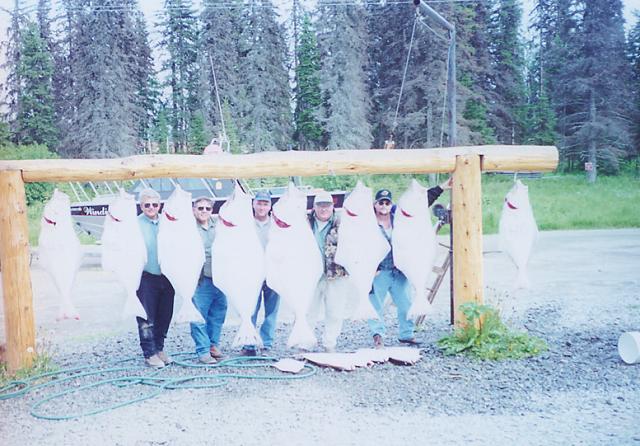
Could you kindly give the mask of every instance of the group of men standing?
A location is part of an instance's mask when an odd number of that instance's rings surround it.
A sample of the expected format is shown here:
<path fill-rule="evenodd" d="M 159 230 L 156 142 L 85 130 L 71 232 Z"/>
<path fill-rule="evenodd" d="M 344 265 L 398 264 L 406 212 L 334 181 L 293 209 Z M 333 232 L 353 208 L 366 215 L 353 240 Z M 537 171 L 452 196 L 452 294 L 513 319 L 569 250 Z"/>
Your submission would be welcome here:
<path fill-rule="evenodd" d="M 140 343 L 147 366 L 160 368 L 174 361 L 164 351 L 164 343 L 172 317 L 175 292 L 170 282 L 161 272 L 157 254 L 157 240 L 160 204 L 160 195 L 152 189 L 144 189 L 139 196 L 141 211 L 139 221 L 147 250 L 147 259 L 137 294 L 147 314 L 147 319 L 137 317 Z M 327 352 L 335 351 L 344 320 L 356 307 L 355 291 L 345 268 L 335 262 L 340 220 L 335 211 L 332 195 L 325 191 L 320 191 L 315 196 L 312 210 L 308 219 L 323 260 L 324 270 L 317 287 L 310 315 L 324 314 L 323 346 Z M 215 235 L 215 226 L 212 218 L 214 202 L 210 197 L 199 197 L 193 201 L 193 212 L 205 251 L 205 262 L 192 300 L 205 322 L 191 322 L 190 327 L 198 361 L 204 364 L 215 364 L 223 355 L 220 349 L 220 338 L 227 311 L 227 300 L 223 292 L 212 283 L 211 248 Z M 407 316 L 411 301 L 407 278 L 393 265 L 393 256 L 391 250 L 378 267 L 369 298 L 380 318 L 367 321 L 376 348 L 383 348 L 386 331 L 383 312 L 385 295 L 390 294 L 397 308 L 400 343 L 419 344 L 414 335 L 414 324 Z M 264 281 L 251 319 L 255 327 L 260 308 L 264 305 L 264 318 L 260 331 L 264 353 L 273 347 L 280 298 Z M 381 231 L 391 244 L 395 208 L 390 190 L 382 189 L 375 194 L 374 210 Z M 272 201 L 269 193 L 260 191 L 253 200 L 253 211 L 257 232 L 264 249 L 267 245 Z M 451 183 L 450 178 L 439 186 L 429 189 L 428 195 L 429 207 Z M 259 354 L 255 345 L 244 345 L 241 351 L 242 355 L 253 356 Z"/>

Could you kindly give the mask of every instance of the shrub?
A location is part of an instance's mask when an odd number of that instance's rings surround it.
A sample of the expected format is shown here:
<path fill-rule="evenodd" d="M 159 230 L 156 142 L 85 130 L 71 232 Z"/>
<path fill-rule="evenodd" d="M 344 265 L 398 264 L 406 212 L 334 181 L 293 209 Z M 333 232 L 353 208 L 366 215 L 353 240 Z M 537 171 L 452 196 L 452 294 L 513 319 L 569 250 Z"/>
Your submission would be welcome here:
<path fill-rule="evenodd" d="M 507 328 L 500 318 L 499 312 L 491 306 L 477 304 L 472 301 L 461 305 L 460 309 L 466 318 L 468 325 L 457 329 L 450 335 L 444 337 L 438 341 L 438 345 L 446 355 L 463 353 L 479 359 L 501 360 L 506 359 L 520 359 L 537 355 L 547 350 L 546 342 L 539 338 L 531 336 L 524 332 L 514 332 Z"/>
<path fill-rule="evenodd" d="M 48 150 L 46 146 L 42 145 L 18 145 L 8 144 L 0 147 L 0 159 L 5 160 L 47 159 L 58 158 L 56 154 Z M 26 199 L 28 205 L 35 203 L 48 201 L 53 192 L 55 186 L 51 183 L 29 183 L 25 185 Z"/>

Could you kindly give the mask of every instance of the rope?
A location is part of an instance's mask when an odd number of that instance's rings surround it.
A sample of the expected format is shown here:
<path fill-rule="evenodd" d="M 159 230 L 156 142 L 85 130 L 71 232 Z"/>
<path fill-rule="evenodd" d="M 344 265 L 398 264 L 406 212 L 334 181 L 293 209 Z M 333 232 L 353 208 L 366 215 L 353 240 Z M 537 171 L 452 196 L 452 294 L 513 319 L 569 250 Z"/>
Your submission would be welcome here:
<path fill-rule="evenodd" d="M 111 366 L 103 369 L 97 369 L 93 366 L 72 367 L 38 375 L 25 379 L 12 381 L 0 389 L 0 400 L 6 400 L 23 396 L 31 392 L 94 376 L 118 373 L 123 375 L 102 379 L 82 385 L 75 384 L 62 391 L 52 393 L 34 402 L 30 409 L 30 413 L 34 418 L 50 420 L 71 420 L 107 412 L 153 398 L 168 390 L 185 389 L 204 389 L 217 388 L 225 385 L 227 379 L 278 380 L 292 380 L 308 378 L 318 372 L 314 366 L 305 363 L 306 372 L 293 375 L 280 372 L 274 373 L 246 373 L 223 371 L 218 370 L 232 368 L 257 370 L 270 368 L 279 359 L 271 357 L 244 357 L 232 358 L 208 365 L 192 363 L 193 353 L 175 353 L 174 358 L 187 357 L 183 360 L 176 359 L 173 364 L 146 375 L 136 375 L 135 371 L 148 370 L 145 366 L 124 364 L 131 361 L 139 361 L 139 358 L 128 358 L 111 364 Z M 111 385 L 120 389 L 127 389 L 137 385 L 149 386 L 152 390 L 147 393 L 100 407 L 94 407 L 73 413 L 68 409 L 61 415 L 40 408 L 48 403 L 70 396 L 76 404 L 81 400 L 75 394 L 106 385 Z M 202 370 L 210 373 L 201 373 L 194 375 L 179 375 L 163 376 L 168 371 L 176 371 L 182 368 Z M 45 382 L 37 383 L 44 378 L 52 379 Z M 213 381 L 208 383 L 202 381 Z"/>
<path fill-rule="evenodd" d="M 416 10 L 416 14 L 414 19 L 408 52 L 401 83 L 399 96 L 397 104 L 391 133 L 393 134 L 398 124 L 397 120 L 401 101 L 408 68 L 414 38 L 417 20 L 418 14 Z"/>
<path fill-rule="evenodd" d="M 449 75 L 449 71 L 450 55 L 451 57 L 450 51 L 447 51 L 447 57 L 445 71 L 445 87 L 443 97 L 442 115 L 441 120 L 441 125 L 440 142 L 439 147 L 443 147 L 443 142 L 445 127 L 445 122 L 446 106 L 448 95 L 448 88 L 446 87 L 446 83 Z"/>
<path fill-rule="evenodd" d="M 219 94 L 217 80 L 211 54 L 208 54 L 214 82 L 214 86 L 219 113 L 222 129 L 222 133 L 225 142 L 229 142 L 228 141 L 225 124 Z"/>

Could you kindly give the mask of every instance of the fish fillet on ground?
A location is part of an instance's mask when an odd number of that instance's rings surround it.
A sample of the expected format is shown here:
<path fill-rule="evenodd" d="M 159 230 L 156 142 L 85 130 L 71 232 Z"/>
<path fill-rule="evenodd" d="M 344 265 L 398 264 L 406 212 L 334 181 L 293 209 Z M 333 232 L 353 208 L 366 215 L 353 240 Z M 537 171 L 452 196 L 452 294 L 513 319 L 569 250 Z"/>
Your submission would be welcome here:
<path fill-rule="evenodd" d="M 126 292 L 126 298 L 122 313 L 123 318 L 138 316 L 147 320 L 146 312 L 137 296 L 136 292 L 139 287 L 142 273 L 147 259 L 146 247 L 141 229 L 138 221 L 135 197 L 121 189 L 119 194 L 109 206 L 104 222 L 103 232 L 101 240 L 102 248 L 102 266 L 104 270 L 113 272 L 124 287 Z"/>
<path fill-rule="evenodd" d="M 306 196 L 291 183 L 287 191 L 273 207 L 272 214 L 273 221 L 269 231 L 269 239 L 266 249 L 266 269 L 267 285 L 278 293 L 282 299 L 294 312 L 295 320 L 287 343 L 288 347 L 312 348 L 318 342 L 308 320 L 307 316 L 318 282 L 323 272 L 322 258 L 306 215 Z"/>
<path fill-rule="evenodd" d="M 71 292 L 76 275 L 81 263 L 82 257 L 80 242 L 73 226 L 70 211 L 70 200 L 67 194 L 55 189 L 51 200 L 45 205 L 41 221 L 38 252 L 41 265 L 50 275 L 60 295 L 60 305 L 57 319 L 65 319 L 70 318 L 79 319 L 79 315 L 71 299 Z"/>
<path fill-rule="evenodd" d="M 408 188 L 399 198 L 395 215 L 392 237 L 393 257 L 395 266 L 405 274 L 413 290 L 412 297 L 412 305 L 408 313 L 409 317 L 426 314 L 431 311 L 431 306 L 426 297 L 426 289 L 436 257 L 437 243 L 434 229 L 428 207 L 428 189 L 419 184 L 416 180 L 412 180 Z"/>
<path fill-rule="evenodd" d="M 378 266 L 390 250 L 389 243 L 380 231 L 373 208 L 372 190 L 359 181 L 357 185 L 344 201 L 342 209 L 340 225 L 338 231 L 338 241 L 335 262 L 346 269 L 357 291 L 357 307 L 354 313 L 350 317 L 355 320 L 377 318 L 378 316 L 369 299 L 369 295 Z"/>
<path fill-rule="evenodd" d="M 256 230 L 251 197 L 243 192 L 237 184 L 233 195 L 220 209 L 216 226 L 216 232 L 211 251 L 212 255 L 212 272 L 213 282 L 226 296 L 228 300 L 240 316 L 241 322 L 233 346 L 248 345 L 262 346 L 261 339 L 251 320 L 265 276 L 265 269 L 264 250 Z"/>
<path fill-rule="evenodd" d="M 527 264 L 535 241 L 538 235 L 538 230 L 529 199 L 528 188 L 518 179 L 512 188 L 506 195 L 499 223 L 499 242 L 501 250 L 507 254 L 513 261 L 518 271 L 514 289 L 529 287 L 529 281 L 527 273 Z"/>
<path fill-rule="evenodd" d="M 192 300 L 201 272 L 205 259 L 205 253 L 201 238 L 198 231 L 192 209 L 191 193 L 185 191 L 177 184 L 175 189 L 164 205 L 160 218 L 157 243 L 158 243 L 158 259 L 162 273 L 168 278 L 182 302 L 175 316 L 175 322 L 203 321 L 203 317 L 193 304 Z"/>

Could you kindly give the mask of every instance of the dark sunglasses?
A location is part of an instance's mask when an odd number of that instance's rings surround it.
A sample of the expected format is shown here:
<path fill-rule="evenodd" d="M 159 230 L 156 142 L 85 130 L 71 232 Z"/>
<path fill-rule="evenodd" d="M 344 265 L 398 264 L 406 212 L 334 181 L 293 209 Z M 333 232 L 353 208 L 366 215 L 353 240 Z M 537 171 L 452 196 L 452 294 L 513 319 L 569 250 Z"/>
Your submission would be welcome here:
<path fill-rule="evenodd" d="M 381 200 L 377 203 L 380 205 L 388 206 L 391 205 L 391 201 L 387 200 Z"/>
<path fill-rule="evenodd" d="M 202 211 L 206 210 L 207 211 L 211 211 L 212 209 L 212 207 L 206 206 L 198 206 L 197 209 L 198 211 Z"/>
<path fill-rule="evenodd" d="M 143 206 L 145 209 L 149 209 L 151 207 L 157 208 L 161 205 L 158 203 L 144 203 Z"/>

